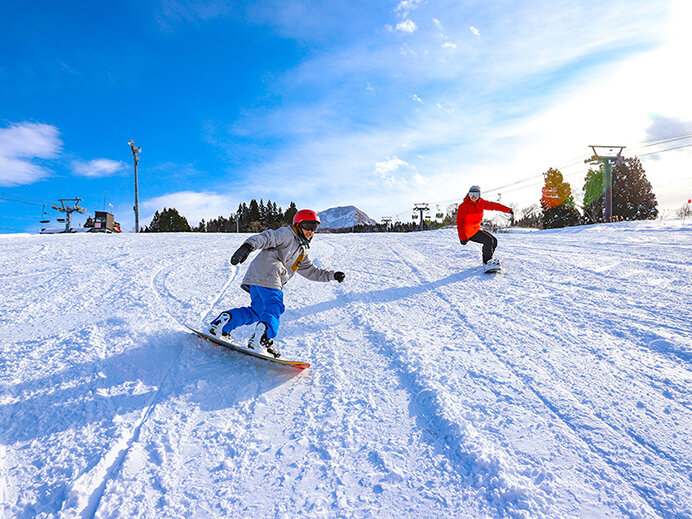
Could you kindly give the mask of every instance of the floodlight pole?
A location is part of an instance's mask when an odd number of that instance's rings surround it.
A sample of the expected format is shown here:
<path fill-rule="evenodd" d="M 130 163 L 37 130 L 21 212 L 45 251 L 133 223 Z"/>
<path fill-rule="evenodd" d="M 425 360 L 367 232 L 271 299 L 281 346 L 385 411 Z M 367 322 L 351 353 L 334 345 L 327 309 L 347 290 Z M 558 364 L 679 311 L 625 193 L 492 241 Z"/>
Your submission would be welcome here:
<path fill-rule="evenodd" d="M 424 211 L 428 211 L 429 207 L 427 203 L 416 203 L 414 206 L 414 210 L 416 210 L 420 212 L 420 231 L 424 231 L 424 217 L 423 215 Z"/>
<path fill-rule="evenodd" d="M 135 196 L 135 204 L 133 208 L 135 213 L 135 233 L 139 232 L 139 223 L 138 200 L 138 180 L 137 169 L 139 157 L 138 156 L 141 151 L 140 147 L 135 146 L 134 142 L 135 141 L 131 139 L 128 143 L 131 148 L 134 160 L 134 174 Z"/>
<path fill-rule="evenodd" d="M 625 146 L 606 146 L 590 145 L 595 155 L 590 159 L 588 159 L 584 162 L 596 161 L 600 162 L 604 168 L 604 182 L 605 186 L 604 199 L 604 218 L 605 222 L 612 222 L 612 171 L 611 162 L 619 159 Z M 599 154 L 596 148 L 604 150 L 606 154 Z M 617 153 L 612 153 L 617 149 Z"/>

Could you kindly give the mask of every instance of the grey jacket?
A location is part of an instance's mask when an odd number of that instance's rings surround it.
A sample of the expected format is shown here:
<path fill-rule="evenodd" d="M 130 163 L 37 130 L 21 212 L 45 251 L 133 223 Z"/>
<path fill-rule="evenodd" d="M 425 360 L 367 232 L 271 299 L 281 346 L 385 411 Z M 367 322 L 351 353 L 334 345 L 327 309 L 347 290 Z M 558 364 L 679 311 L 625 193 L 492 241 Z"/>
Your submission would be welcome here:
<path fill-rule="evenodd" d="M 259 234 L 251 236 L 244 242 L 252 246 L 253 250 L 262 250 L 252 261 L 244 277 L 241 286 L 244 290 L 249 291 L 249 285 L 253 285 L 280 290 L 293 276 L 297 272 L 306 278 L 313 281 L 327 282 L 334 280 L 334 271 L 322 269 L 315 266 L 310 260 L 307 252 L 309 245 L 297 235 L 292 227 L 284 227 L 274 230 L 267 230 Z"/>

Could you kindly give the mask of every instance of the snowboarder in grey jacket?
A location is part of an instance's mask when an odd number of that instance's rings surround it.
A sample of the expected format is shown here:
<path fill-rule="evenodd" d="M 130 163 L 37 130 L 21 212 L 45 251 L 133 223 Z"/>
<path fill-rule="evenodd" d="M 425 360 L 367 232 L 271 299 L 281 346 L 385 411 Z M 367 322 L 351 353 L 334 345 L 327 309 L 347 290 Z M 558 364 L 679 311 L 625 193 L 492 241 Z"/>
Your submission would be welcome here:
<path fill-rule="evenodd" d="M 310 210 L 299 210 L 293 220 L 293 225 L 273 230 L 268 230 L 250 237 L 236 250 L 231 259 L 233 266 L 244 262 L 252 251 L 257 250 L 261 251 L 251 263 L 241 283 L 241 288 L 250 293 L 252 305 L 222 312 L 211 324 L 210 334 L 218 336 L 229 336 L 232 330 L 243 325 L 257 323 L 248 343 L 249 348 L 278 357 L 280 354 L 272 341 L 277 334 L 281 315 L 285 309 L 283 301 L 283 286 L 297 273 L 312 281 L 326 282 L 335 280 L 341 283 L 345 277 L 344 272 L 321 269 L 315 266 L 308 257 L 309 244 L 320 222 L 317 212 Z"/>

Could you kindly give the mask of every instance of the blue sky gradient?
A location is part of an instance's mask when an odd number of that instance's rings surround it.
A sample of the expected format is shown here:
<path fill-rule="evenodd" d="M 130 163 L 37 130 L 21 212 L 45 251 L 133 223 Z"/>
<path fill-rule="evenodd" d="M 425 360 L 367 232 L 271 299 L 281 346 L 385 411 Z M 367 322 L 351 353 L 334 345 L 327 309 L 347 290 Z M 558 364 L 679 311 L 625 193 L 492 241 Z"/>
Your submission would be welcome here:
<path fill-rule="evenodd" d="M 445 205 L 463 197 L 470 184 L 479 184 L 491 194 L 494 188 L 564 165 L 587 153 L 592 140 L 607 139 L 609 144 L 637 145 L 674 127 L 692 133 L 692 113 L 682 106 L 685 83 L 673 65 L 689 39 L 675 20 L 690 14 L 680 1 L 614 1 L 605 6 L 596 1 L 470 1 L 267 2 L 169 1 L 151 2 L 17 2 L 4 6 L 0 35 L 0 232 L 37 232 L 40 207 L 16 200 L 40 203 L 78 195 L 90 212 L 110 206 L 125 229 L 133 229 L 134 186 L 129 138 L 142 148 L 139 172 L 140 222 L 146 224 L 154 210 L 174 206 L 192 222 L 232 213 L 239 203 L 254 198 L 321 210 L 338 205 L 357 205 L 372 217 L 395 216 L 406 220 L 415 201 Z M 688 148 L 666 154 L 676 165 L 651 160 L 651 179 L 662 205 L 677 207 L 680 187 L 669 174 L 691 160 Z M 504 193 L 502 201 L 526 207 L 540 198 L 540 185 Z M 631 86 L 633 69 L 650 76 L 640 92 Z M 573 188 L 582 188 L 585 170 L 573 169 Z M 603 122 L 599 102 L 611 102 L 613 112 Z"/>

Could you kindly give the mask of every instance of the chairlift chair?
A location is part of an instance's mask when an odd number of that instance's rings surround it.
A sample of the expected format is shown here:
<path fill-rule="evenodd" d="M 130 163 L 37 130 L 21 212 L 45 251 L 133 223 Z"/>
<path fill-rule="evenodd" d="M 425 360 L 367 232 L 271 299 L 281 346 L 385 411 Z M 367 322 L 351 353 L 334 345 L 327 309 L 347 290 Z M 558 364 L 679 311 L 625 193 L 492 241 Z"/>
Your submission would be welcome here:
<path fill-rule="evenodd" d="M 41 217 L 42 218 L 38 221 L 43 224 L 51 222 L 50 221 L 49 217 L 47 215 L 46 208 L 45 210 L 46 205 L 44 203 Z"/>

